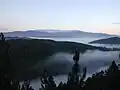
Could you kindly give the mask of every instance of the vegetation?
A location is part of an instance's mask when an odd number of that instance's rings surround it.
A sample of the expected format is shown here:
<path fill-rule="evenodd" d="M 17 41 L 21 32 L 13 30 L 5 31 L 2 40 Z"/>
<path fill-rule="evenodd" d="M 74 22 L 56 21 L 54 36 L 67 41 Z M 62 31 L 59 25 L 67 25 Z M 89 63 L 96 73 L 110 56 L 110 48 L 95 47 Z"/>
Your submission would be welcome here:
<path fill-rule="evenodd" d="M 42 60 L 46 59 L 46 57 L 50 56 L 58 52 L 63 52 L 74 53 L 75 48 L 76 49 L 80 49 L 78 50 L 83 53 L 87 50 L 97 50 L 106 51 L 113 50 L 111 49 L 101 47 L 97 47 L 93 46 L 80 43 L 70 42 L 57 42 L 52 40 L 34 39 L 14 39 L 12 40 L 8 40 L 7 42 L 9 43 L 10 47 L 10 51 L 11 59 L 13 60 L 17 60 L 17 61 L 21 60 L 30 61 L 32 64 L 37 62 L 38 60 Z M 115 50 L 120 50 L 118 49 L 114 49 Z"/>
<path fill-rule="evenodd" d="M 13 77 L 21 79 L 31 78 L 35 78 L 39 76 L 40 75 L 42 71 L 38 72 L 37 70 L 33 70 L 33 67 L 40 61 L 42 64 L 45 63 L 48 57 L 51 56 L 56 53 L 60 52 L 75 53 L 73 52 L 77 49 L 82 53 L 83 53 L 87 50 L 100 50 L 104 51 L 115 50 L 120 50 L 118 49 L 112 49 L 100 47 L 97 47 L 80 43 L 70 42 L 61 42 L 63 41 L 58 42 L 51 40 L 35 39 L 17 38 L 18 39 L 12 39 L 6 40 L 6 47 L 9 47 L 9 54 L 11 62 L 13 73 Z M 0 66 L 3 65 L 0 60 Z M 0 48 L 1 50 L 3 49 L 2 45 Z M 3 56 L 2 53 L 1 56 Z M 41 65 L 40 65 L 41 67 L 43 66 Z M 4 51 L 0 51 L 2 52 Z M 4 60 L 3 58 L 2 60 Z"/>
<path fill-rule="evenodd" d="M 48 74 L 46 70 L 44 70 L 44 74 L 41 76 L 40 77 L 41 82 L 41 86 L 40 90 L 119 90 L 120 88 L 119 84 L 120 78 L 120 74 L 119 65 L 116 64 L 115 61 L 113 61 L 107 70 L 98 72 L 92 75 L 92 77 L 90 77 L 85 80 L 87 71 L 87 69 L 86 67 L 81 71 L 80 65 L 78 64 L 79 58 L 79 51 L 78 49 L 75 53 L 74 57 L 73 55 L 74 64 L 71 71 L 68 75 L 68 79 L 67 83 L 65 83 L 61 82 L 58 86 L 56 85 L 52 76 L 49 76 L 49 72 Z M 10 56 L 10 45 L 6 42 L 3 34 L 1 32 L 1 36 L 0 45 L 1 43 L 0 56 L 1 57 L 0 59 L 2 63 L 0 67 L 0 90 L 34 90 L 30 85 L 30 81 L 28 80 L 24 80 L 24 84 L 23 82 L 22 87 L 20 84 L 18 79 L 13 78 L 12 74 L 13 70 Z"/>
<path fill-rule="evenodd" d="M 119 65 L 116 64 L 115 61 L 112 62 L 108 69 L 104 71 L 102 70 L 99 72 L 97 72 L 90 77 L 85 80 L 86 76 L 87 70 L 86 68 L 83 69 L 83 73 L 81 77 L 81 75 L 78 75 L 78 72 L 80 68 L 77 67 L 79 67 L 79 63 L 78 65 L 77 62 L 78 59 L 76 52 L 75 55 L 77 57 L 75 60 L 73 57 L 75 64 L 73 66 L 72 73 L 69 73 L 68 75 L 68 79 L 67 83 L 62 83 L 62 82 L 57 86 L 55 88 L 55 84 L 53 87 L 52 85 L 49 87 L 45 86 L 44 89 L 42 86 L 41 90 L 119 90 L 120 88 L 119 84 L 120 78 L 120 74 Z"/>

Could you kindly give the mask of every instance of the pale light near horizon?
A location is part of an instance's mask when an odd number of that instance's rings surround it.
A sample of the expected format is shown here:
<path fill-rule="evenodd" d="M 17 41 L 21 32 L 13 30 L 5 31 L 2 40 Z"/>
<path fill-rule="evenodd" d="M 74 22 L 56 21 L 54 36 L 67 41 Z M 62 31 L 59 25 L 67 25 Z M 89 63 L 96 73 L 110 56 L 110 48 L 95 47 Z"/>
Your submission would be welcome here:
<path fill-rule="evenodd" d="M 0 31 L 5 31 L 22 30 L 41 29 L 49 29 L 72 30 L 81 30 L 89 32 L 96 32 L 105 33 L 116 34 L 120 34 L 120 11 L 119 13 L 120 7 L 120 0 L 0 0 L 0 13 L 1 11 L 0 18 Z"/>

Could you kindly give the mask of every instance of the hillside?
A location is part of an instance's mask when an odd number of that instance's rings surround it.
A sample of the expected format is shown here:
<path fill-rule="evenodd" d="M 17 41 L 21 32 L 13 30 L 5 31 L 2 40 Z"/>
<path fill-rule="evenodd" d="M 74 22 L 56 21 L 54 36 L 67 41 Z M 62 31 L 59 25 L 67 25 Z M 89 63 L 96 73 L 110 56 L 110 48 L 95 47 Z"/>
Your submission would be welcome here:
<path fill-rule="evenodd" d="M 113 37 L 105 39 L 96 40 L 88 43 L 92 44 L 120 44 L 120 37 Z"/>
<path fill-rule="evenodd" d="M 48 58 L 50 56 L 51 56 L 56 53 L 61 52 L 73 53 L 76 49 L 79 49 L 81 53 L 83 53 L 87 50 L 97 50 L 95 49 L 99 50 L 106 51 L 112 50 L 107 48 L 97 47 L 93 46 L 80 43 L 68 42 L 58 42 L 51 40 L 35 39 L 13 39 L 11 40 L 7 40 L 8 44 L 10 45 L 10 49 L 9 53 L 11 62 L 13 69 L 13 71 L 15 75 L 14 77 L 21 78 L 26 78 L 35 77 L 39 76 L 40 72 L 39 74 L 38 71 L 41 72 L 43 71 L 39 69 L 40 70 L 33 70 L 34 65 L 35 65 L 39 62 L 40 62 L 40 66 L 42 69 L 45 62 Z M 1 51 L 4 46 L 2 47 L 1 45 L 0 50 L 1 48 Z M 0 61 L 3 62 L 5 61 Z"/>
<path fill-rule="evenodd" d="M 32 60 L 34 57 L 34 60 L 38 58 L 39 59 L 43 59 L 48 56 L 50 56 L 55 53 L 60 52 L 67 52 L 72 53 L 77 49 L 81 50 L 80 51 L 80 52 L 84 52 L 89 49 L 89 50 L 93 50 L 97 49 L 102 51 L 106 51 L 111 50 L 111 49 L 99 47 L 89 45 L 80 43 L 71 42 L 63 41 L 65 42 L 61 41 L 48 40 L 44 39 L 46 40 L 42 39 L 11 39 L 13 40 L 8 40 L 8 42 L 10 45 L 11 56 L 12 55 L 18 57 L 19 59 L 21 58 L 28 57 L 26 58 L 30 57 Z M 27 55 L 27 56 L 24 55 L 28 54 Z"/>

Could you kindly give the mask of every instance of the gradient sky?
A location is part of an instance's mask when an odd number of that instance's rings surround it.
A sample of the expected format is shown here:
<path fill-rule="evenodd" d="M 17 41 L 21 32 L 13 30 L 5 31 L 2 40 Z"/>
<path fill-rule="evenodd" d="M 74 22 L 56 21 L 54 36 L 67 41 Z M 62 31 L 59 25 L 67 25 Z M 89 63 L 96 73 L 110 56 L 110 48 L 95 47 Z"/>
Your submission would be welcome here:
<path fill-rule="evenodd" d="M 120 0 L 0 0 L 0 31 L 8 31 L 19 30 L 38 29 L 77 29 L 90 32 L 100 32 L 105 33 L 120 34 Z"/>

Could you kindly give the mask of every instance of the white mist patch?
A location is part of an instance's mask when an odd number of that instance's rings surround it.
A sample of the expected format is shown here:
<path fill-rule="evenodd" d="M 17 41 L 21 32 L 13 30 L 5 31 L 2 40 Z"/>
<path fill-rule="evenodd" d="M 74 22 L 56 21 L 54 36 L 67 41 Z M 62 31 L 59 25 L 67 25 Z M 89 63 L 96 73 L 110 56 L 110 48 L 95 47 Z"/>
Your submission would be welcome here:
<path fill-rule="evenodd" d="M 68 53 L 57 53 L 52 56 L 48 58 L 50 59 L 48 60 L 47 60 L 44 67 L 51 72 L 55 74 L 56 73 L 62 74 L 66 74 L 70 72 L 72 68 L 73 62 L 72 57 L 73 59 L 73 55 Z"/>
<path fill-rule="evenodd" d="M 101 67 L 104 67 L 110 65 L 110 63 L 114 60 L 117 62 L 119 62 L 119 58 L 118 55 L 119 57 L 119 52 L 117 51 L 113 51 L 105 52 L 96 50 L 94 51 L 89 50 L 83 54 L 80 54 L 80 58 L 79 62 L 81 66 L 86 66 L 88 69 L 88 73 L 90 73 L 94 72 Z M 62 66 L 59 65 L 66 65 L 66 66 L 67 67 L 62 70 L 66 70 L 70 71 L 70 66 L 71 68 L 74 62 L 73 61 L 73 54 L 65 53 L 57 53 L 55 54 L 49 58 L 45 64 L 47 66 L 51 66 L 52 63 L 54 66 L 53 65 L 54 69 L 56 65 L 59 66 L 59 70 L 60 68 L 61 67 L 62 69 Z"/>
<path fill-rule="evenodd" d="M 49 60 L 45 63 L 48 64 L 55 62 L 73 62 L 73 58 L 72 60 L 73 56 L 73 55 L 68 53 L 64 53 L 60 52 L 61 53 L 57 53 L 49 57 Z"/>
<path fill-rule="evenodd" d="M 96 50 L 98 51 L 93 51 L 89 50 L 83 54 L 80 54 L 80 58 L 79 62 L 81 66 L 86 66 L 87 68 L 87 77 L 93 76 L 92 75 L 93 73 L 98 72 L 102 70 L 103 70 L 107 69 L 109 65 L 110 65 L 113 60 L 115 60 L 118 64 L 120 61 L 119 57 L 118 57 L 120 52 L 116 51 L 106 52 Z M 54 79 L 57 85 L 62 81 L 62 82 L 66 82 L 67 80 L 67 75 L 70 70 L 71 72 L 71 70 L 73 63 L 73 54 L 65 53 L 60 52 L 62 53 L 57 53 L 49 57 L 43 65 L 46 65 L 43 67 L 48 67 L 50 71 L 57 72 L 58 70 L 61 74 L 62 75 L 55 76 Z M 39 78 L 37 79 L 32 81 L 31 84 L 36 90 L 38 90 L 38 89 L 40 86 L 40 80 Z M 41 63 L 40 61 L 37 65 L 38 68 L 39 64 L 40 63 Z"/>
<path fill-rule="evenodd" d="M 104 51 L 105 52 L 101 51 L 97 51 L 99 50 L 91 51 L 89 50 L 83 54 L 80 58 L 80 63 L 84 64 L 87 68 L 88 69 L 88 73 L 92 73 L 97 71 L 98 69 L 102 67 L 106 67 L 107 66 L 108 67 L 113 60 L 117 62 L 118 64 L 119 62 L 119 52 L 117 51 L 108 51 L 110 52 Z"/>
<path fill-rule="evenodd" d="M 118 64 L 120 61 L 119 56 L 119 52 L 117 51 L 110 51 L 108 52 L 104 51 L 106 52 L 96 50 L 94 51 L 89 50 L 87 51 L 83 54 L 80 54 L 80 58 L 79 63 L 82 67 L 86 66 L 88 70 L 88 73 L 92 73 L 97 71 L 99 68 L 109 66 L 110 64 L 113 60 L 117 62 Z M 40 68 L 40 70 L 46 68 L 53 73 L 57 72 L 57 73 L 61 74 L 65 74 L 66 72 L 66 74 L 71 71 L 72 67 L 72 66 L 74 63 L 73 58 L 73 54 L 68 53 L 64 53 L 61 52 L 57 53 L 49 57 L 44 63 L 40 61 L 40 62 L 37 63 L 34 68 Z M 42 66 L 41 64 L 42 63 Z"/>
<path fill-rule="evenodd" d="M 84 53 L 80 59 L 82 61 L 89 61 L 93 60 L 91 61 L 95 60 L 93 61 L 100 60 L 109 61 L 116 60 L 114 61 L 118 60 L 119 52 L 117 51 L 107 51 L 109 52 L 105 51 L 104 52 L 102 51 L 97 50 L 93 51 L 92 51 L 88 50 L 88 51 Z"/>

